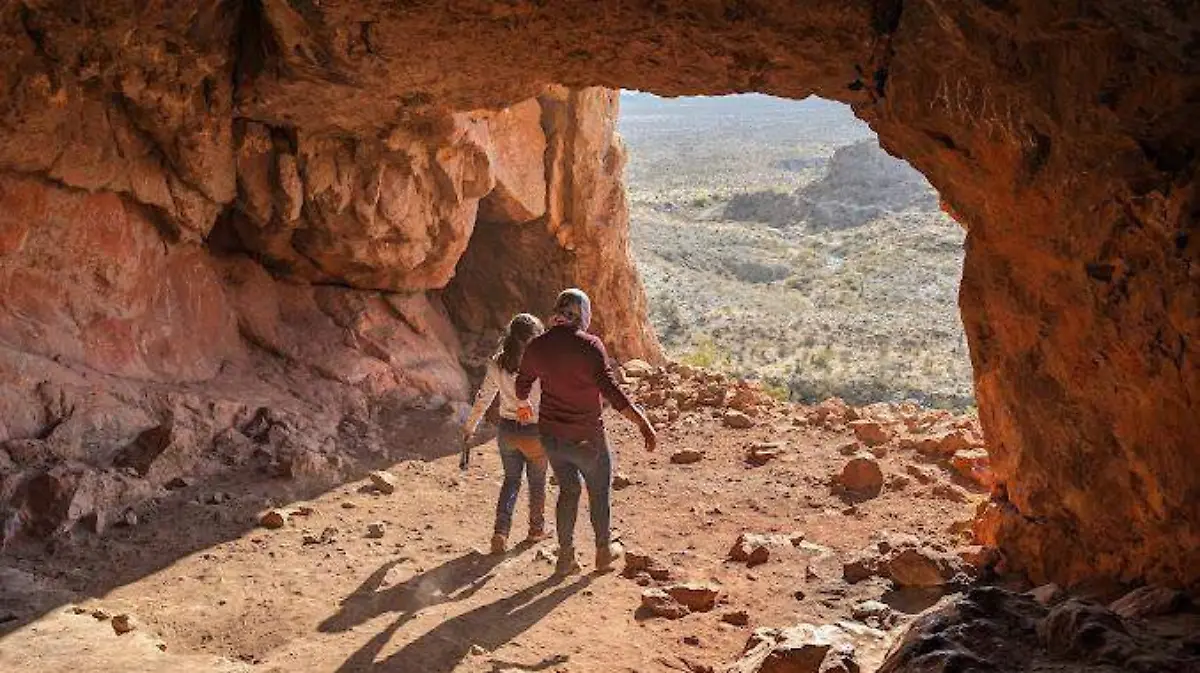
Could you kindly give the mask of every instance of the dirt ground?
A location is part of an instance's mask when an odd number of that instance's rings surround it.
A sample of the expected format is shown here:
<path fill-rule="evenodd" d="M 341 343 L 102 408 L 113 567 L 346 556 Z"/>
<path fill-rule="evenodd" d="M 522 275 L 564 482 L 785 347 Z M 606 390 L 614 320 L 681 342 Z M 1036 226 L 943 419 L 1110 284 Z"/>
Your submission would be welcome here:
<path fill-rule="evenodd" d="M 633 483 L 614 493 L 614 527 L 625 548 L 649 554 L 671 569 L 672 580 L 715 584 L 722 592 L 716 609 L 675 620 L 650 617 L 638 609 L 643 587 L 618 573 L 594 575 L 586 505 L 582 506 L 576 538 L 585 572 L 560 581 L 551 578 L 556 543 L 517 544 L 503 557 L 486 554 L 501 471 L 494 440 L 477 445 L 470 470 L 459 472 L 452 426 L 422 435 L 395 435 L 399 488 L 389 496 L 372 489 L 365 478 L 314 494 L 291 482 L 247 476 L 175 490 L 132 526 L 62 544 L 11 548 L 0 561 L 5 598 L 0 603 L 0 671 L 272 671 L 486 672 L 515 671 L 718 671 L 737 659 L 754 627 L 849 621 L 854 604 L 880 598 L 902 614 L 912 615 L 936 601 L 939 591 L 890 591 L 891 583 L 877 578 L 850 585 L 842 579 L 842 562 L 884 530 L 908 533 L 954 548 L 982 493 L 971 490 L 965 502 L 945 498 L 951 472 L 895 448 L 879 461 L 886 477 L 921 466 L 936 482 L 886 490 L 878 497 L 853 504 L 838 495 L 829 483 L 848 459 L 838 450 L 854 437 L 848 432 L 794 424 L 786 406 L 748 429 L 727 429 L 707 408 L 662 431 L 658 451 L 647 455 L 633 429 L 618 416 L 607 420 L 618 471 Z M 803 534 L 803 544 L 774 551 L 766 563 L 752 567 L 726 559 L 731 545 L 742 532 Z M 872 671 L 900 625 L 866 634 L 859 662 Z M 747 446 L 764 441 L 785 442 L 781 456 L 761 467 L 745 462 Z M 266 507 L 308 508 L 274 531 L 256 525 Z M 686 448 L 701 450 L 704 459 L 686 466 L 670 462 L 671 453 Z M 136 629 L 118 636 L 105 616 L 128 614 Z M 525 534 L 525 493 L 521 496 L 512 537 Z M 722 616 L 743 609 L 750 618 L 744 627 L 725 623 Z M 383 522 L 383 538 L 367 538 L 368 524 Z M 556 489 L 551 485 L 547 515 L 552 523 Z"/>

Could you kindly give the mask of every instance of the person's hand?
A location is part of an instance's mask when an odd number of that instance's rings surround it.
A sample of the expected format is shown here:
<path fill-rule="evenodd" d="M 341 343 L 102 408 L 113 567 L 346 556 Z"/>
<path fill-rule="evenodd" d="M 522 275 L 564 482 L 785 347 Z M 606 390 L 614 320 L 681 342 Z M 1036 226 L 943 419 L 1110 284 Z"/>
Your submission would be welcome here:
<path fill-rule="evenodd" d="M 533 412 L 531 407 L 526 403 L 518 404 L 517 411 L 517 419 L 519 423 L 524 424 L 532 423 L 533 419 Z"/>
<path fill-rule="evenodd" d="M 645 446 L 645 450 L 648 452 L 653 452 L 657 445 L 657 437 L 656 432 L 649 422 L 646 422 L 641 429 Z"/>

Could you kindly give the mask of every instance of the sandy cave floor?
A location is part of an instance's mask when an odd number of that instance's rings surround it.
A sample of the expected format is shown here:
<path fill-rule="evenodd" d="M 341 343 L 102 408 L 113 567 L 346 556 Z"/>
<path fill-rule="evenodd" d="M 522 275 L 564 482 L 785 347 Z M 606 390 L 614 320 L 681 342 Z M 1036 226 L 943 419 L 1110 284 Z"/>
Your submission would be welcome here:
<path fill-rule="evenodd" d="M 41 617 L 10 615 L 9 632 L 0 637 L 0 671 L 425 671 L 684 671 L 723 667 L 737 658 L 753 627 L 849 620 L 852 605 L 880 597 L 902 613 L 914 614 L 937 600 L 937 592 L 895 592 L 885 580 L 844 583 L 840 563 L 884 530 L 911 533 L 952 546 L 963 542 L 953 531 L 970 518 L 978 492 L 965 503 L 939 498 L 931 486 L 914 486 L 850 506 L 831 490 L 829 480 L 847 460 L 838 450 L 852 434 L 790 423 L 786 410 L 748 430 L 725 429 L 715 417 L 699 414 L 692 427 L 664 429 L 657 453 L 647 455 L 633 429 L 617 416 L 608 421 L 618 469 L 634 483 L 614 493 L 614 526 L 623 545 L 665 562 L 677 580 L 713 583 L 723 590 L 717 609 L 674 621 L 646 617 L 638 611 L 642 587 L 618 573 L 591 575 L 591 534 L 583 504 L 577 531 L 584 573 L 559 582 L 551 579 L 555 541 L 516 546 L 504 557 L 485 554 L 501 471 L 494 440 L 479 445 L 470 471 L 459 472 L 452 442 L 445 441 L 391 467 L 401 484 L 396 493 L 384 496 L 355 481 L 298 502 L 293 484 L 247 476 L 178 490 L 137 525 L 53 549 L 21 548 L 0 561 L 0 572 L 11 598 L 25 591 Z M 751 568 L 725 558 L 741 532 L 803 534 L 808 545 L 775 553 L 767 563 Z M 254 526 L 258 513 L 268 506 L 311 507 L 279 531 Z M 786 441 L 781 458 L 758 468 L 745 463 L 746 446 L 758 441 Z M 880 460 L 885 475 L 901 473 L 923 459 L 916 453 L 893 451 Z M 121 636 L 94 612 L 130 615 L 137 629 Z M 681 447 L 703 450 L 705 458 L 693 465 L 673 465 L 668 457 Z M 898 628 L 859 659 L 871 671 Z M 721 615 L 742 609 L 749 614 L 749 626 L 726 625 Z M 522 492 L 513 538 L 525 533 L 525 496 Z M 365 537 L 372 521 L 386 525 L 382 539 Z M 952 474 L 931 464 L 923 468 L 945 483 Z M 548 517 L 552 522 L 555 487 L 550 487 Z"/>

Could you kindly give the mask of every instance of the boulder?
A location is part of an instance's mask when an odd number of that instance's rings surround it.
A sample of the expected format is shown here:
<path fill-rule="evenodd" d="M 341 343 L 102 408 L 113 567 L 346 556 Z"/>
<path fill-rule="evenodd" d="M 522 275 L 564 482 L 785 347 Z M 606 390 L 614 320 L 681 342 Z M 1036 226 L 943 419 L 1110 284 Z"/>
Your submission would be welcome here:
<path fill-rule="evenodd" d="M 673 619 L 679 619 L 689 614 L 689 609 L 674 599 L 664 589 L 654 588 L 643 590 L 641 597 L 641 610 L 651 616 Z"/>
<path fill-rule="evenodd" d="M 636 551 L 626 551 L 625 556 L 625 565 L 622 572 L 622 576 L 632 579 L 643 573 L 655 580 L 660 581 L 669 580 L 671 575 L 670 568 L 664 565 L 657 559 L 649 555 Z"/>
<path fill-rule="evenodd" d="M 731 409 L 724 412 L 722 416 L 722 420 L 725 426 L 734 429 L 749 429 L 756 424 L 747 414 L 737 410 Z"/>
<path fill-rule="evenodd" d="M 765 563 L 769 560 L 772 548 L 792 547 L 792 542 L 788 537 L 779 535 L 763 535 L 751 533 L 741 533 L 728 553 L 728 559 L 737 562 L 744 563 L 750 567 Z"/>
<path fill-rule="evenodd" d="M 720 590 L 714 586 L 696 583 L 687 583 L 667 586 L 662 589 L 674 600 L 692 612 L 708 612 L 714 608 L 720 595 Z"/>
<path fill-rule="evenodd" d="M 950 464 L 960 476 L 985 488 L 991 488 L 995 481 L 995 476 L 991 469 L 990 458 L 986 450 L 981 448 L 957 450 L 950 458 Z"/>
<path fill-rule="evenodd" d="M 869 447 L 873 447 L 885 444 L 893 439 L 894 433 L 891 428 L 880 422 L 875 420 L 860 419 L 860 420 L 851 421 L 848 425 L 854 433 L 856 438 Z"/>
<path fill-rule="evenodd" d="M 728 673 L 858 673 L 859 669 L 852 640 L 844 630 L 832 625 L 817 626 L 806 624 L 802 624 L 788 628 L 757 628 L 748 641 L 739 660 L 728 669 Z"/>
<path fill-rule="evenodd" d="M 372 487 L 379 492 L 388 495 L 392 494 L 396 491 L 399 482 L 397 477 L 389 472 L 383 471 L 372 471 L 369 475 Z"/>
<path fill-rule="evenodd" d="M 994 587 L 980 587 L 946 599 L 916 619 L 893 647 L 878 673 L 961 670 L 984 671 L 1183 671 L 1200 670 L 1200 657 L 1180 641 L 1143 630 L 1101 606 L 1070 599 L 1048 608 L 1030 595 L 1017 594 Z"/>
<path fill-rule="evenodd" d="M 1118 615 L 1126 619 L 1134 619 L 1147 618 L 1178 612 L 1188 605 L 1189 601 L 1187 595 L 1176 589 L 1160 586 L 1145 586 L 1134 590 L 1109 604 L 1109 609 Z"/>
<path fill-rule="evenodd" d="M 868 497 L 875 497 L 881 492 L 884 480 L 883 473 L 876 459 L 867 455 L 860 455 L 853 458 L 844 465 L 836 480 L 843 488 L 856 494 Z"/>

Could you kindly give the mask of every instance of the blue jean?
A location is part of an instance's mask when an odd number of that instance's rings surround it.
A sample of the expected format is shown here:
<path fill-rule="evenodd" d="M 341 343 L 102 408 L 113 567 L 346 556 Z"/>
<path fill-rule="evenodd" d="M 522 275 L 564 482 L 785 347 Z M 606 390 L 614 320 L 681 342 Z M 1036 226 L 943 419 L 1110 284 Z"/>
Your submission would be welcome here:
<path fill-rule="evenodd" d="M 564 549 L 573 549 L 573 539 L 581 492 L 581 479 L 587 486 L 590 516 L 598 548 L 607 546 L 611 540 L 611 511 L 610 498 L 612 478 L 612 459 L 605 434 L 602 429 L 593 439 L 582 441 L 573 441 L 542 434 L 542 440 L 549 461 L 558 481 L 559 491 L 556 507 L 556 521 L 559 546 Z"/>
<path fill-rule="evenodd" d="M 529 483 L 529 523 L 531 532 L 544 530 L 545 491 L 547 464 L 536 435 L 521 431 L 513 421 L 505 420 L 500 424 L 497 442 L 504 471 L 504 479 L 497 503 L 494 533 L 507 537 L 511 530 L 513 515 L 522 480 L 522 471 L 527 475 Z"/>

